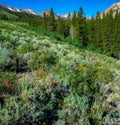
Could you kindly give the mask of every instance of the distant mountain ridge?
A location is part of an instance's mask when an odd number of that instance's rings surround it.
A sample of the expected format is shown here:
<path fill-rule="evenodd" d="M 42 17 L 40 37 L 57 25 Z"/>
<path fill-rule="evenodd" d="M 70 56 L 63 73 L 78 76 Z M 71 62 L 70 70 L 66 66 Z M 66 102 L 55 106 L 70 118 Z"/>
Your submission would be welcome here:
<path fill-rule="evenodd" d="M 22 9 L 16 8 L 9 6 L 0 4 L 0 7 L 7 9 L 14 12 L 25 12 L 29 14 L 36 15 L 43 17 L 44 13 L 47 13 L 45 14 L 49 16 L 50 14 L 50 10 L 44 10 L 40 13 L 35 12 L 34 10 L 27 8 L 29 9 Z M 113 4 L 103 12 L 101 14 L 101 18 L 103 15 L 103 13 L 106 14 L 110 12 L 111 9 L 113 13 L 113 17 L 117 11 L 120 12 L 120 2 L 117 2 Z M 68 17 L 68 13 L 66 14 L 56 14 L 55 12 L 55 19 L 58 19 L 59 17 L 65 19 L 69 18 Z M 72 18 L 73 14 L 72 12 L 70 18 Z"/>
<path fill-rule="evenodd" d="M 30 9 L 24 9 L 23 11 L 30 14 L 37 15 L 38 15 L 36 12 Z"/>
<path fill-rule="evenodd" d="M 45 12 L 47 16 L 48 15 L 49 17 L 50 13 L 50 10 L 45 10 L 40 13 L 39 14 L 31 9 L 27 8 L 29 9 L 22 9 L 24 10 L 17 8 L 15 8 L 10 6 L 2 5 L 0 3 L 0 7 L 7 9 L 14 12 L 25 12 L 29 14 L 38 15 L 39 16 L 40 14 L 41 18 Z M 60 17 L 61 18 L 65 18 L 63 19 L 67 18 L 68 14 L 65 14 L 61 15 L 55 14 L 55 18 L 58 19 Z"/>
<path fill-rule="evenodd" d="M 0 4 L 0 8 L 1 7 L 5 8 L 11 11 L 17 12 L 21 12 L 21 10 L 17 8 L 13 8 L 13 7 Z"/>
<path fill-rule="evenodd" d="M 17 8 L 16 8 L 9 6 L 4 5 L 0 5 L 0 7 L 2 7 L 14 12 L 24 12 L 35 15 L 38 15 L 36 12 L 30 9 L 22 9 L 24 10 Z"/>

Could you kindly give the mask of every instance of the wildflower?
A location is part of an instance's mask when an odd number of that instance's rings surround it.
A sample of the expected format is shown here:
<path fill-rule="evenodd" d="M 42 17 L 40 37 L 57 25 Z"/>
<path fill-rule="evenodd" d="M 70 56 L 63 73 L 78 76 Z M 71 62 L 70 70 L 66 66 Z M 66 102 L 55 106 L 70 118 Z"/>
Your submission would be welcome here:
<path fill-rule="evenodd" d="M 4 84 L 8 87 L 13 91 L 14 91 L 14 86 L 11 82 L 10 84 L 9 82 L 6 78 L 4 81 Z"/>
<path fill-rule="evenodd" d="M 4 84 L 7 86 L 9 86 L 9 83 L 7 79 L 5 81 L 4 79 Z"/>
<path fill-rule="evenodd" d="M 70 103 L 66 103 L 66 106 L 69 107 L 70 105 Z"/>

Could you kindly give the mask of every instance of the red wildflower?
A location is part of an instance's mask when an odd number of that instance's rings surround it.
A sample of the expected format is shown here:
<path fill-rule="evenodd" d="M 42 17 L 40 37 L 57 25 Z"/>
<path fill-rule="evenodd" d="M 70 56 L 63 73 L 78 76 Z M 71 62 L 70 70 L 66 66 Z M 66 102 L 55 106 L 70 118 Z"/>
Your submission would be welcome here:
<path fill-rule="evenodd" d="M 7 86 L 9 86 L 9 84 L 8 80 L 4 80 L 4 84 Z"/>
<path fill-rule="evenodd" d="M 8 87 L 13 91 L 14 91 L 14 86 L 11 82 L 10 84 L 9 82 L 6 78 L 4 81 L 4 84 Z"/>

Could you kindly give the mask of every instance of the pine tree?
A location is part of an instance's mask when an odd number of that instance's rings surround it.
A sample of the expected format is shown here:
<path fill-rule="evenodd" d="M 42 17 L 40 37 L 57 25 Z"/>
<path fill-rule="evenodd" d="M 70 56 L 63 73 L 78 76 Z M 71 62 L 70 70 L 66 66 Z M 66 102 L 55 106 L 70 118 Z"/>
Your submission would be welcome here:
<path fill-rule="evenodd" d="M 71 15 L 71 14 L 69 12 L 67 17 L 70 21 Z"/>
<path fill-rule="evenodd" d="M 56 30 L 58 34 L 64 35 L 65 29 L 65 24 L 63 19 L 59 17 L 58 18 L 57 23 Z"/>
<path fill-rule="evenodd" d="M 56 28 L 56 26 L 55 15 L 52 7 L 50 11 L 49 22 L 49 28 L 48 26 L 49 30 L 49 31 L 54 32 Z"/>
<path fill-rule="evenodd" d="M 95 35 L 95 38 L 93 42 L 96 48 L 99 48 L 101 43 L 102 43 L 102 37 L 101 39 L 102 34 L 102 30 L 103 30 L 101 18 L 100 12 L 97 12 L 95 20 L 95 33 L 94 31 Z"/>
<path fill-rule="evenodd" d="M 113 19 L 113 24 L 112 31 L 113 29 L 112 42 L 112 49 L 111 47 L 112 51 L 111 49 L 113 55 L 112 56 L 116 58 L 120 59 L 120 34 L 119 36 L 120 30 L 120 24 L 119 26 L 120 20 L 120 14 L 117 10 L 116 12 Z"/>
<path fill-rule="evenodd" d="M 80 8 L 77 15 L 77 19 L 76 23 L 77 21 L 76 26 L 76 34 L 75 38 L 77 39 L 82 43 L 84 43 L 82 44 L 86 46 L 87 38 L 86 40 L 87 36 L 86 38 L 87 29 L 86 29 L 87 27 L 86 23 L 86 19 L 83 15 L 84 13 L 82 7 L 80 7 Z"/>
<path fill-rule="evenodd" d="M 106 16 L 106 21 L 105 34 L 105 41 L 103 42 L 105 42 L 104 46 L 105 44 L 104 49 L 105 49 L 111 52 L 112 50 L 112 46 L 113 42 L 112 39 L 113 35 L 112 37 L 114 30 L 112 29 L 114 29 L 113 25 L 114 27 L 113 13 L 111 9 L 110 11 Z"/>
<path fill-rule="evenodd" d="M 77 22 L 77 16 L 75 11 L 74 11 L 72 19 L 72 23 L 73 27 L 75 27 Z"/>
<path fill-rule="evenodd" d="M 66 20 L 64 20 L 65 28 L 64 36 L 65 38 L 70 36 L 70 31 L 69 33 L 71 22 L 71 15 L 72 14 L 68 13 L 68 16 Z"/>
<path fill-rule="evenodd" d="M 47 22 L 48 24 L 47 19 L 48 21 L 46 13 L 44 11 L 43 16 L 42 23 L 42 27 L 45 29 L 47 29 Z"/>

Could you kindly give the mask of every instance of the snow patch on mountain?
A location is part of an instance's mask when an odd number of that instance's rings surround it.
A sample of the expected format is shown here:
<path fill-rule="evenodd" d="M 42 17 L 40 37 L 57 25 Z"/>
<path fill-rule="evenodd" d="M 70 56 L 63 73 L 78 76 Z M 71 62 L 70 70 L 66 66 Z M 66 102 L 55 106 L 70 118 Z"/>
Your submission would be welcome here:
<path fill-rule="evenodd" d="M 38 15 L 36 12 L 30 9 L 24 9 L 23 11 L 30 14 L 37 15 Z"/>

